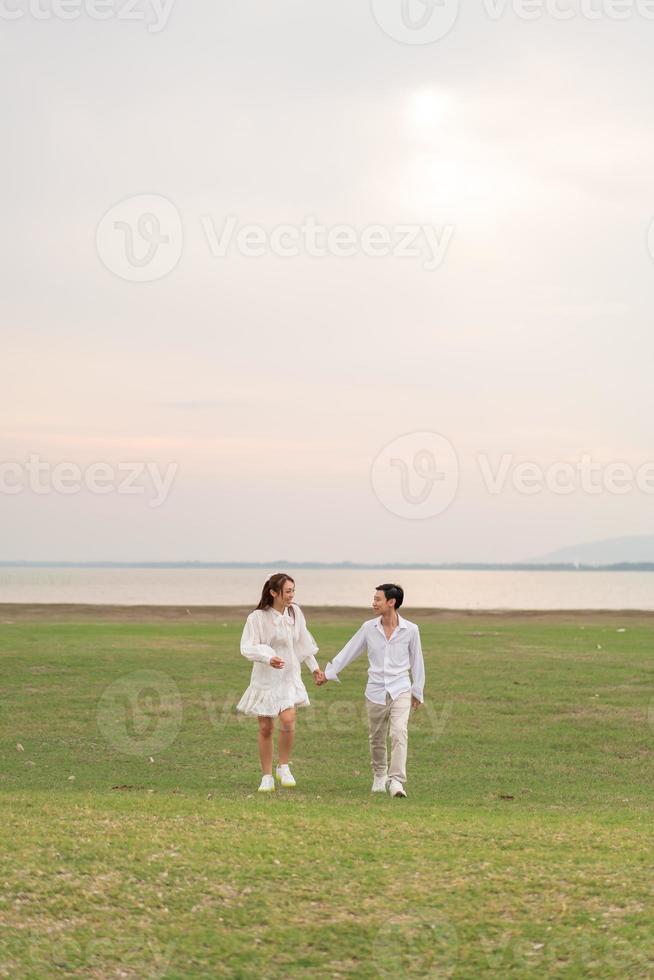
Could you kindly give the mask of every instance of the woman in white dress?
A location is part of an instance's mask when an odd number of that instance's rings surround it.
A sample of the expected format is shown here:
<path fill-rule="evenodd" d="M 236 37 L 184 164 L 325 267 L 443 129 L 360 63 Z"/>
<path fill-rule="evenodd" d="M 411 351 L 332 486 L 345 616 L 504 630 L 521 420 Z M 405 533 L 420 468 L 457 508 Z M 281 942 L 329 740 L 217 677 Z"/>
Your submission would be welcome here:
<path fill-rule="evenodd" d="M 279 717 L 280 725 L 278 740 L 279 764 L 276 769 L 276 776 L 284 788 L 297 785 L 288 765 L 295 734 L 296 706 L 310 704 L 301 676 L 300 663 L 305 663 L 311 671 L 317 684 L 325 679 L 315 657 L 318 648 L 307 628 L 305 618 L 299 606 L 294 603 L 295 581 L 286 573 L 276 573 L 266 581 L 258 607 L 248 617 L 242 634 L 240 650 L 243 656 L 253 662 L 250 684 L 237 705 L 237 710 L 248 715 L 257 716 L 259 725 L 258 742 L 262 773 L 260 793 L 275 790 L 275 781 L 272 775 L 274 718 Z"/>

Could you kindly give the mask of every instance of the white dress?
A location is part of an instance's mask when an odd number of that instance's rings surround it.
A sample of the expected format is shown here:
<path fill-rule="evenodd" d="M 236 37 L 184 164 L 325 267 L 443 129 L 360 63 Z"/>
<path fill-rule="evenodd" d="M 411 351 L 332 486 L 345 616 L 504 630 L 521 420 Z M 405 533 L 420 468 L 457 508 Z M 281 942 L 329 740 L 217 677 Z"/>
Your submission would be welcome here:
<path fill-rule="evenodd" d="M 248 616 L 242 635 L 240 648 L 241 654 L 253 663 L 250 683 L 237 706 L 237 710 L 248 715 L 276 717 L 282 710 L 297 705 L 309 705 L 310 701 L 301 677 L 301 663 L 305 663 L 312 672 L 320 668 L 314 654 L 319 650 L 307 628 L 305 618 L 299 606 L 292 604 L 292 614 L 286 608 L 283 614 L 270 607 L 265 610 L 255 610 Z M 274 655 L 284 660 L 284 667 L 280 669 L 271 667 L 268 662 Z"/>

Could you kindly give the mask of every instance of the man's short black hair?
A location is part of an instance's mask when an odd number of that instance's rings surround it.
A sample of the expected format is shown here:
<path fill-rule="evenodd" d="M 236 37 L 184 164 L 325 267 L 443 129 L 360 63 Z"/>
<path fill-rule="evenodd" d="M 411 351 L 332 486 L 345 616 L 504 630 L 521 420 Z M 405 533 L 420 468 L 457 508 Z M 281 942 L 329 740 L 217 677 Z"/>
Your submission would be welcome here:
<path fill-rule="evenodd" d="M 400 585 L 389 583 L 376 586 L 376 590 L 383 592 L 387 601 L 395 598 L 395 610 L 399 609 L 402 605 L 404 597 L 404 591 Z"/>

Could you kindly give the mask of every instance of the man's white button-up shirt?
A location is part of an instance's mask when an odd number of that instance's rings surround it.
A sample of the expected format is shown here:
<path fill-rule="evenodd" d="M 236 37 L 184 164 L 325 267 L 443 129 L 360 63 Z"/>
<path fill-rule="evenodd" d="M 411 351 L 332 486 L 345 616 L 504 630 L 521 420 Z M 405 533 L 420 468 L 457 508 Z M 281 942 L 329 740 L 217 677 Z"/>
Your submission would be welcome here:
<path fill-rule="evenodd" d="M 394 701 L 400 694 L 409 691 L 422 703 L 424 699 L 424 689 L 425 671 L 418 626 L 404 619 L 398 613 L 398 624 L 390 638 L 386 638 L 380 617 L 365 622 L 358 631 L 332 661 L 325 667 L 325 674 L 328 680 L 338 680 L 338 674 L 367 648 L 369 663 L 366 696 L 370 701 L 385 705 L 387 692 Z"/>

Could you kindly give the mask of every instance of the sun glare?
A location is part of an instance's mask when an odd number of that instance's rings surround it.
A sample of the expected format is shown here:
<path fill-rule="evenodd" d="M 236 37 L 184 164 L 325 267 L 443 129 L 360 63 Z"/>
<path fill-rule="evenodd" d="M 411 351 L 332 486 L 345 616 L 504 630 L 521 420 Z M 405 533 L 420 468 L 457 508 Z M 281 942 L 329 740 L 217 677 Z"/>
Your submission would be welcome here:
<path fill-rule="evenodd" d="M 447 121 L 453 111 L 453 100 L 449 93 L 429 89 L 416 92 L 410 97 L 407 109 L 407 116 L 415 135 L 425 138 Z"/>
<path fill-rule="evenodd" d="M 506 158 L 502 146 L 493 140 L 476 122 L 474 111 L 462 104 L 449 92 L 431 89 L 413 92 L 404 105 L 407 141 L 401 196 L 413 212 L 440 218 L 477 218 L 485 220 L 513 206 L 524 190 L 525 175 L 516 172 L 514 163 Z"/>

